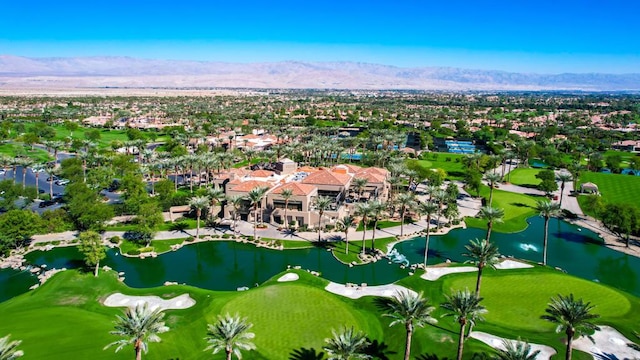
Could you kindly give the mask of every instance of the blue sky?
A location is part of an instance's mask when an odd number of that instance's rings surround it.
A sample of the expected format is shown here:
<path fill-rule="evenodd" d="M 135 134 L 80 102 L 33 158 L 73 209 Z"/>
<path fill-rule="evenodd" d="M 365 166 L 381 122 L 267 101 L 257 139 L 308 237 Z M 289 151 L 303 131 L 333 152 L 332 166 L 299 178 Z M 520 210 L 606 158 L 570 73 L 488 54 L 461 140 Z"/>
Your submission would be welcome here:
<path fill-rule="evenodd" d="M 38 1 L 22 0 L 3 3 L 3 16 L 0 22 L 0 53 L 36 57 L 69 56 L 128 56 L 149 58 L 249 62 L 293 60 L 312 61 L 358 61 L 403 66 L 444 66 L 544 73 L 575 72 L 640 73 L 640 26 L 637 19 L 640 12 L 640 2 L 629 0 L 594 1 L 590 0 L 433 1 L 300 1 L 137 1 Z"/>

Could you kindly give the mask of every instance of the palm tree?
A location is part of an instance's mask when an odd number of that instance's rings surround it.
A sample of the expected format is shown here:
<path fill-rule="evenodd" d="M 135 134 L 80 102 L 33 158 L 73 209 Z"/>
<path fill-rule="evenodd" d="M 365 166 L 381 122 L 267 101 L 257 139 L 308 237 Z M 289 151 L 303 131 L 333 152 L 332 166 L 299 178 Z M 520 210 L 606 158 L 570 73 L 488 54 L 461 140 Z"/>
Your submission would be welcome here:
<path fill-rule="evenodd" d="M 365 241 L 367 225 L 368 218 L 372 215 L 372 207 L 370 201 L 365 203 L 358 203 L 355 208 L 355 213 L 362 217 L 363 230 L 362 249 L 362 255 L 365 255 L 366 249 L 366 245 Z"/>
<path fill-rule="evenodd" d="M 385 304 L 389 312 L 383 315 L 393 319 L 389 326 L 393 326 L 397 324 L 402 324 L 405 326 L 406 336 L 404 360 L 409 360 L 411 349 L 411 344 L 414 326 L 424 327 L 425 324 L 434 324 L 438 321 L 430 316 L 434 308 L 429 304 L 428 299 L 424 298 L 422 293 L 411 293 L 407 291 L 397 293 Z"/>
<path fill-rule="evenodd" d="M 325 339 L 326 345 L 323 349 L 327 352 L 328 360 L 347 360 L 368 359 L 371 357 L 363 352 L 369 344 L 363 332 L 357 331 L 352 327 L 350 328 L 343 328 L 338 331 L 332 330 L 333 338 L 329 338 Z"/>
<path fill-rule="evenodd" d="M 493 359 L 496 360 L 535 360 L 540 352 L 541 350 L 531 351 L 531 345 L 525 342 L 519 341 L 513 341 L 503 340 L 504 349 L 496 349 L 496 354 Z"/>
<path fill-rule="evenodd" d="M 134 308 L 128 308 L 123 315 L 118 315 L 115 324 L 115 331 L 109 332 L 113 335 L 117 335 L 124 338 L 107 345 L 104 349 L 117 345 L 115 351 L 118 352 L 127 345 L 133 344 L 135 353 L 135 360 L 141 360 L 142 351 L 148 353 L 148 342 L 160 342 L 161 340 L 158 335 L 169 330 L 169 329 L 162 320 L 164 316 L 160 309 L 150 310 L 145 302 L 144 306 L 139 305 Z"/>
<path fill-rule="evenodd" d="M 365 178 L 359 178 L 357 177 L 352 180 L 352 185 L 355 189 L 358 195 L 358 200 L 359 202 L 365 187 L 368 182 L 369 181 Z"/>
<path fill-rule="evenodd" d="M 488 206 L 483 206 L 479 212 L 479 216 L 487 221 L 487 234 L 486 238 L 489 242 L 492 228 L 494 223 L 502 223 L 504 215 L 504 210 L 500 208 L 496 208 Z"/>
<path fill-rule="evenodd" d="M 318 239 L 319 243 L 321 240 L 321 236 L 322 230 L 321 225 L 322 221 L 322 217 L 324 213 L 329 207 L 331 204 L 333 200 L 329 197 L 323 196 L 318 196 L 315 201 L 315 205 L 317 209 L 319 214 L 318 223 Z"/>
<path fill-rule="evenodd" d="M 345 253 L 348 254 L 349 246 L 348 237 L 348 233 L 350 228 L 355 225 L 355 217 L 352 215 L 347 215 L 337 221 L 337 227 L 345 233 L 345 237 L 346 247 Z"/>
<path fill-rule="evenodd" d="M 560 173 L 557 177 L 561 182 L 560 191 L 560 201 L 559 205 L 561 209 L 562 203 L 565 186 L 565 183 L 573 180 L 572 176 L 569 174 L 564 173 Z"/>
<path fill-rule="evenodd" d="M 490 188 L 490 194 L 488 204 L 488 206 L 492 206 L 493 192 L 496 184 L 500 181 L 502 177 L 498 174 L 494 172 L 490 172 L 485 175 L 485 179 L 487 182 Z"/>
<path fill-rule="evenodd" d="M 209 198 L 205 196 L 198 196 L 192 197 L 189 201 L 189 206 L 197 211 L 196 212 L 197 222 L 196 239 L 199 239 L 200 223 L 201 216 L 203 210 L 206 210 L 209 206 Z"/>
<path fill-rule="evenodd" d="M 285 225 L 285 228 L 288 228 L 288 222 L 287 217 L 288 205 L 290 200 L 293 196 L 293 190 L 291 189 L 283 189 L 280 195 L 282 199 L 283 199 L 285 203 L 284 216 L 283 224 Z"/>
<path fill-rule="evenodd" d="M 572 352 L 572 342 L 575 335 L 581 336 L 589 334 L 594 331 L 600 329 L 592 322 L 600 316 L 591 312 L 594 307 L 590 302 L 585 303 L 582 299 L 575 300 L 573 294 L 566 296 L 559 295 L 555 298 L 552 298 L 545 311 L 547 314 L 540 317 L 558 325 L 555 332 L 564 331 L 567 337 L 566 352 L 566 360 L 571 360 Z"/>
<path fill-rule="evenodd" d="M 441 222 L 440 220 L 442 212 L 442 208 L 443 204 L 448 198 L 448 194 L 443 190 L 438 188 L 433 194 L 433 198 L 438 205 L 437 212 L 437 216 L 438 220 L 437 227 L 439 230 L 441 227 Z"/>
<path fill-rule="evenodd" d="M 257 227 L 257 217 L 258 209 L 261 203 L 263 198 L 268 190 L 268 187 L 256 187 L 258 188 L 251 189 L 248 193 L 247 197 L 254 211 L 254 215 L 253 219 L 254 225 L 253 238 L 256 239 L 257 237 L 256 229 Z"/>
<path fill-rule="evenodd" d="M 47 163 L 45 167 L 45 168 L 50 180 L 46 180 L 49 182 L 49 191 L 50 197 L 52 200 L 53 196 L 53 185 L 54 181 L 53 177 L 56 170 L 55 164 L 49 163 Z"/>
<path fill-rule="evenodd" d="M 462 358 L 465 335 L 465 328 L 468 322 L 472 326 L 478 321 L 484 321 L 482 315 L 488 311 L 479 304 L 482 299 L 469 291 L 467 288 L 463 291 L 459 291 L 455 292 L 451 295 L 445 295 L 446 299 L 445 303 L 440 306 L 449 312 L 442 316 L 453 316 L 460 326 L 457 356 L 457 360 L 461 360 Z"/>
<path fill-rule="evenodd" d="M 252 350 L 256 348 L 252 340 L 256 335 L 248 330 L 254 325 L 248 322 L 246 318 L 240 318 L 239 315 L 232 316 L 227 313 L 223 316 L 218 316 L 218 321 L 214 324 L 208 324 L 208 330 L 206 339 L 209 344 L 205 351 L 213 350 L 213 355 L 224 350 L 227 360 L 231 360 L 233 353 L 240 360 L 242 357 L 240 350 Z"/>
<path fill-rule="evenodd" d="M 228 198 L 227 199 L 228 203 L 232 206 L 233 210 L 234 232 L 235 234 L 237 231 L 237 223 L 238 213 L 240 209 L 241 209 L 244 202 L 244 197 L 239 195 L 235 195 Z"/>
<path fill-rule="evenodd" d="M 221 203 L 222 200 L 224 200 L 225 194 L 224 195 L 224 190 L 216 186 L 217 187 L 209 188 L 207 190 L 207 194 L 211 202 L 209 206 L 211 210 L 212 209 Z M 211 211 L 211 221 L 215 220 L 214 217 L 215 216 L 214 211 Z"/>
<path fill-rule="evenodd" d="M 420 204 L 419 210 L 421 214 L 426 215 L 427 226 L 426 229 L 425 247 L 424 260 L 424 266 L 426 270 L 427 264 L 428 254 L 430 235 L 430 226 L 432 217 L 437 211 L 437 205 L 429 201 Z"/>
<path fill-rule="evenodd" d="M 26 187 L 26 176 L 28 168 L 34 164 L 35 162 L 33 159 L 29 158 L 25 158 L 21 159 L 20 164 L 22 167 L 22 186 L 24 190 Z"/>
<path fill-rule="evenodd" d="M 14 360 L 24 355 L 23 351 L 15 349 L 22 343 L 20 340 L 9 341 L 10 335 L 6 335 L 0 339 L 0 360 Z"/>
<path fill-rule="evenodd" d="M 406 212 L 416 208 L 417 204 L 413 193 L 401 193 L 397 198 L 396 202 L 400 206 L 401 224 L 401 231 L 400 236 L 403 236 L 403 228 L 405 216 Z"/>
<path fill-rule="evenodd" d="M 547 261 L 548 233 L 548 224 L 551 217 L 556 216 L 560 213 L 560 204 L 548 201 L 537 201 L 536 209 L 539 213 L 545 220 L 544 230 L 543 253 L 543 265 L 546 265 Z"/>
<path fill-rule="evenodd" d="M 485 266 L 495 267 L 493 266 L 498 263 L 500 254 L 499 255 L 498 247 L 485 239 L 480 240 L 476 239 L 470 241 L 469 245 L 465 245 L 465 249 L 469 252 L 463 254 L 463 256 L 469 257 L 472 259 L 466 262 L 473 263 L 478 269 L 475 293 L 476 297 L 480 297 L 480 292 L 482 273 Z"/>
<path fill-rule="evenodd" d="M 41 163 L 34 163 L 32 166 L 32 170 L 34 174 L 35 178 L 35 184 L 37 192 L 36 193 L 36 199 L 39 199 L 40 194 L 39 185 L 39 176 L 41 172 L 45 169 L 45 166 Z"/>
<path fill-rule="evenodd" d="M 374 200 L 370 202 L 371 208 L 371 213 L 370 217 L 372 218 L 374 223 L 372 235 L 372 243 L 371 248 L 372 252 L 375 252 L 375 235 L 378 222 L 379 221 L 381 216 L 383 215 L 385 208 L 384 204 L 377 200 Z"/>

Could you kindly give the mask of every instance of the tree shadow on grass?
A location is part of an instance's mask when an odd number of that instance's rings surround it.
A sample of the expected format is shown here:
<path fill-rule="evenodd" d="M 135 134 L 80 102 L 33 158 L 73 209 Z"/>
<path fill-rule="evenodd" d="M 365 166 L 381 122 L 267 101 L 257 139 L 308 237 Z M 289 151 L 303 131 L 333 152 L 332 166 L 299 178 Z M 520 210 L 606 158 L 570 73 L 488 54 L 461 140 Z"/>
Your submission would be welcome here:
<path fill-rule="evenodd" d="M 289 355 L 289 360 L 320 360 L 324 359 L 324 352 L 320 351 L 321 352 L 316 352 L 315 348 L 299 348 L 301 349 L 296 349 L 292 351 Z"/>
<path fill-rule="evenodd" d="M 520 207 L 531 208 L 531 206 L 523 203 L 510 203 L 510 205 L 512 205 L 516 207 Z"/>

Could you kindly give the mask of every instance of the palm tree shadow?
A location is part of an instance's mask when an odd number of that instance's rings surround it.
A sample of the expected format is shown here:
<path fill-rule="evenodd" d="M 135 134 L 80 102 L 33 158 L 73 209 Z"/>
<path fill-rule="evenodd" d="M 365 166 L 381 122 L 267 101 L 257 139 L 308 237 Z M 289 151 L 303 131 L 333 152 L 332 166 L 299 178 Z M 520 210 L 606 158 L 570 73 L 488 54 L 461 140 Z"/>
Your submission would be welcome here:
<path fill-rule="evenodd" d="M 292 351 L 289 355 L 289 360 L 320 360 L 324 359 L 324 352 L 320 351 L 318 354 L 314 348 L 307 349 L 305 348 L 299 348 L 301 349 L 296 349 Z"/>
<path fill-rule="evenodd" d="M 601 354 L 593 354 L 595 360 L 619 360 L 619 358 L 614 354 L 607 353 L 603 353 Z"/>
<path fill-rule="evenodd" d="M 602 240 L 598 240 L 578 233 L 568 232 L 555 232 L 553 236 L 570 242 L 587 244 L 604 245 L 604 243 Z"/>
<path fill-rule="evenodd" d="M 375 340 L 372 341 L 368 339 L 369 345 L 364 349 L 364 353 L 369 356 L 373 359 L 385 360 L 389 360 L 389 357 L 386 355 L 394 355 L 398 352 L 388 350 L 388 346 L 386 343 Z"/>
<path fill-rule="evenodd" d="M 337 234 L 333 234 L 323 239 L 326 241 L 331 242 L 340 242 L 344 240 L 343 236 Z"/>

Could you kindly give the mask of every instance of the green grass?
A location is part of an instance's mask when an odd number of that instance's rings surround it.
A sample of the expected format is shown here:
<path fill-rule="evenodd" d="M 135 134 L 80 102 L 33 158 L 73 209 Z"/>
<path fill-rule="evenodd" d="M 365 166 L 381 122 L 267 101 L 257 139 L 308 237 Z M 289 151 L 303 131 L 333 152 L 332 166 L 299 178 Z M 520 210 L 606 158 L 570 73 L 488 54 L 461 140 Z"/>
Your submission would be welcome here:
<path fill-rule="evenodd" d="M 150 360 L 183 359 L 222 359 L 223 355 L 204 352 L 207 323 L 213 323 L 221 313 L 237 313 L 252 322 L 257 350 L 243 353 L 246 360 L 285 359 L 291 351 L 302 347 L 320 350 L 325 337 L 331 336 L 331 329 L 346 325 L 364 331 L 370 338 L 384 341 L 395 360 L 402 353 L 404 342 L 404 326 L 388 327 L 390 321 L 376 305 L 375 298 L 369 297 L 353 300 L 323 291 L 327 281 L 303 271 L 295 271 L 301 279 L 288 283 L 277 283 L 280 273 L 258 287 L 242 292 L 212 291 L 185 286 L 169 286 L 145 289 L 133 289 L 118 281 L 115 272 L 102 272 L 98 278 L 74 270 L 59 273 L 41 287 L 0 304 L 0 334 L 12 334 L 12 339 L 23 340 L 19 348 L 25 351 L 24 359 L 130 359 L 132 350 L 128 347 L 118 353 L 102 347 L 119 338 L 110 335 L 115 317 L 122 309 L 104 307 L 100 302 L 115 291 L 131 295 L 155 295 L 167 299 L 187 292 L 197 303 L 187 310 L 166 310 L 165 321 L 171 330 L 161 335 L 161 343 L 150 343 L 150 352 L 143 357 Z M 558 294 L 572 294 L 596 305 L 595 312 L 601 316 L 597 324 L 613 326 L 630 339 L 635 339 L 632 332 L 637 329 L 640 301 L 636 298 L 606 286 L 560 273 L 551 269 L 537 266 L 532 269 L 510 270 L 485 270 L 482 290 L 483 304 L 489 311 L 475 329 L 510 338 L 520 337 L 528 341 L 553 346 L 562 358 L 564 349 L 563 336 L 555 333 L 553 325 L 540 319 L 550 298 Z M 416 328 L 412 356 L 428 353 L 450 358 L 456 354 L 458 324 L 439 306 L 445 299 L 445 295 L 456 289 L 473 288 L 476 275 L 471 273 L 448 275 L 434 282 L 421 280 L 419 270 L 415 275 L 402 279 L 399 283 L 416 291 L 423 291 L 435 308 L 432 315 L 439 321 L 437 325 Z M 474 339 L 468 339 L 465 344 L 465 359 L 470 359 L 474 352 L 491 352 L 487 346 Z M 588 359 L 587 355 L 574 350 L 574 359 Z"/>
<path fill-rule="evenodd" d="M 380 326 L 370 328 L 365 318 L 368 314 L 362 314 L 355 308 L 343 301 L 323 290 L 307 286 L 289 283 L 284 285 L 260 287 L 252 291 L 243 293 L 222 308 L 223 313 L 239 313 L 248 318 L 254 323 L 253 331 L 257 334 L 268 334 L 268 336 L 256 336 L 255 341 L 256 346 L 267 359 L 280 359 L 292 350 L 302 347 L 312 347 L 319 350 L 324 344 L 323 339 L 331 336 L 331 329 L 337 329 L 341 326 L 346 326 L 365 331 L 369 336 L 376 338 L 382 335 Z M 277 324 L 295 324 L 295 326 L 273 326 Z"/>
<path fill-rule="evenodd" d="M 343 241 L 332 243 L 334 247 L 332 251 L 333 255 L 340 261 L 347 264 L 352 262 L 361 263 L 360 259 L 358 258 L 358 254 L 362 252 L 362 240 L 349 240 L 349 251 L 347 255 L 346 250 L 346 243 Z M 387 237 L 383 238 L 377 238 L 375 241 L 375 248 L 381 250 L 386 254 L 388 244 L 389 244 L 398 240 L 394 237 Z M 365 241 L 365 248 L 370 249 L 373 241 L 369 239 Z"/>
<path fill-rule="evenodd" d="M 510 172 L 510 174 L 505 176 L 512 184 L 517 185 L 531 187 L 537 187 L 541 182 L 541 180 L 535 177 L 542 169 L 524 168 L 517 168 Z"/>
<path fill-rule="evenodd" d="M 515 193 L 494 189 L 493 196 L 493 207 L 502 208 L 505 214 L 503 223 L 494 223 L 493 231 L 507 233 L 518 232 L 526 229 L 528 225 L 526 219 L 535 214 L 536 200 L 544 198 L 542 197 L 536 197 L 528 195 Z M 468 217 L 464 219 L 467 226 L 479 228 L 486 228 L 486 220 L 479 218 L 474 218 Z M 480 191 L 480 195 L 488 200 L 489 197 L 489 187 L 483 186 Z"/>
<path fill-rule="evenodd" d="M 488 278 L 482 283 L 481 294 L 486 299 L 482 302 L 489 312 L 486 316 L 486 321 L 495 326 L 533 332 L 552 332 L 555 327 L 551 322 L 540 319 L 550 298 L 558 295 L 558 289 L 562 289 L 562 295 L 573 293 L 575 297 L 597 304 L 596 312 L 604 319 L 614 320 L 624 318 L 631 310 L 631 304 L 628 298 L 621 293 L 611 288 L 582 279 L 568 276 L 560 273 L 541 273 L 523 271 L 519 273 L 501 273 Z M 456 289 L 474 288 L 476 280 L 475 274 L 447 279 L 444 286 Z M 517 306 L 513 306 L 514 299 L 520 299 Z M 530 286 L 535 283 L 535 292 Z"/>
<path fill-rule="evenodd" d="M 428 169 L 434 169 L 439 168 L 445 170 L 447 174 L 447 179 L 452 180 L 460 180 L 464 177 L 465 168 L 461 160 L 465 156 L 461 154 L 443 153 L 439 153 L 435 152 L 427 154 L 427 155 L 425 160 L 418 160 L 419 165 Z M 437 158 L 433 159 L 434 154 Z"/>
<path fill-rule="evenodd" d="M 177 239 L 157 240 L 152 240 L 148 251 L 154 251 L 157 253 L 163 253 L 171 250 L 171 245 L 182 244 L 186 238 L 175 238 Z M 125 254 L 135 250 L 146 249 L 145 247 L 136 243 L 123 239 L 119 246 L 121 253 Z"/>
<path fill-rule="evenodd" d="M 110 146 L 112 141 L 127 141 L 128 139 L 125 130 L 98 129 L 101 136 L 98 142 L 98 148 L 105 148 Z M 70 131 L 65 128 L 64 125 L 52 125 L 56 132 L 56 140 L 63 140 L 70 137 L 70 136 L 74 139 L 78 139 L 85 140 L 85 133 L 87 130 L 91 130 L 94 128 L 80 127 L 74 131 L 72 137 Z"/>
<path fill-rule="evenodd" d="M 377 229 L 383 229 L 398 226 L 400 226 L 401 222 L 400 221 L 380 220 L 377 224 Z M 404 220 L 404 224 L 410 224 L 414 222 L 409 216 L 406 216 Z M 373 228 L 374 222 L 372 221 L 368 221 L 367 230 L 371 230 Z M 364 229 L 363 224 L 361 221 L 355 231 L 363 231 Z"/>
<path fill-rule="evenodd" d="M 174 230 L 175 223 L 187 223 L 188 227 L 187 226 L 186 230 L 191 230 L 196 229 L 197 225 L 197 221 L 194 219 L 186 218 L 182 218 L 173 222 L 166 222 L 158 226 L 157 231 L 170 231 Z M 133 231 L 138 229 L 140 227 L 136 224 L 130 223 L 118 223 L 120 224 L 109 225 L 105 227 L 109 231 Z M 201 229 L 205 228 L 205 220 L 201 218 L 200 224 Z"/>
<path fill-rule="evenodd" d="M 636 176 L 616 174 L 608 174 L 592 172 L 586 172 L 580 175 L 580 184 L 587 182 L 592 182 L 597 185 L 602 197 L 605 202 L 620 204 L 628 204 L 637 206 L 637 201 L 640 197 L 640 176 Z M 579 184 L 577 188 L 579 191 Z"/>
<path fill-rule="evenodd" d="M 29 149 L 20 143 L 2 143 L 0 146 L 0 154 L 6 155 L 11 158 L 14 158 L 20 155 L 26 156 L 38 162 L 42 163 L 52 161 L 53 157 L 49 155 L 47 151 L 37 148 Z"/>

